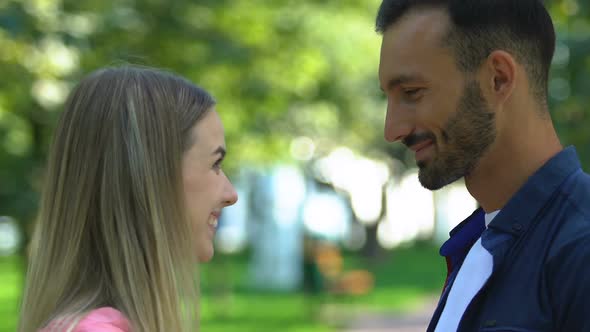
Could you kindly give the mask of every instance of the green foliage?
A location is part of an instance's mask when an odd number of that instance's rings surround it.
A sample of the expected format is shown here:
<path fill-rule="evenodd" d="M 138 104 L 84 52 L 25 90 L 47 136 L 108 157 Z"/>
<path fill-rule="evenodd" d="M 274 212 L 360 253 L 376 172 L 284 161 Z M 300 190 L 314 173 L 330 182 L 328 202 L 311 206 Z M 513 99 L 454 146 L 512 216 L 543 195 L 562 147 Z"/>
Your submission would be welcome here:
<path fill-rule="evenodd" d="M 370 263 L 358 254 L 344 254 L 344 269 L 366 269 L 375 276 L 375 288 L 371 293 L 361 296 L 312 296 L 299 293 L 265 293 L 255 292 L 249 289 L 249 259 L 247 254 L 232 256 L 217 255 L 211 263 L 202 265 L 202 296 L 201 301 L 202 331 L 252 331 L 331 332 L 346 321 L 334 321 L 323 315 L 327 308 L 335 308 L 338 313 L 334 318 L 349 319 L 353 313 L 366 312 L 384 312 L 392 314 L 419 308 L 423 300 L 438 295 L 444 281 L 445 273 L 444 260 L 436 254 L 437 249 L 431 246 L 418 245 L 410 248 L 402 248 L 389 252 L 377 262 Z M 0 332 L 14 331 L 16 327 L 18 301 L 22 288 L 22 278 L 23 264 L 21 256 L 0 258 Z"/>
<path fill-rule="evenodd" d="M 395 155 L 403 159 L 403 152 L 395 145 L 387 144 L 382 137 L 385 103 L 379 92 L 377 76 L 380 36 L 373 32 L 374 18 L 380 0 L 319 1 L 207 0 L 200 1 L 118 0 L 5 0 L 0 2 L 0 185 L 0 215 L 9 215 L 28 223 L 35 214 L 45 158 L 51 135 L 65 96 L 82 75 L 99 67 L 127 62 L 166 68 L 186 76 L 215 95 L 226 129 L 229 152 L 227 166 L 230 174 L 243 165 L 258 165 L 291 160 L 290 145 L 293 138 L 303 136 L 311 137 L 320 153 L 342 143 L 371 155 Z M 555 0 L 548 2 L 558 33 L 559 43 L 552 74 L 550 104 L 557 129 L 564 143 L 577 145 L 586 170 L 590 165 L 589 97 L 587 89 L 590 84 L 590 4 L 579 0 Z"/>
<path fill-rule="evenodd" d="M 7 332 L 16 331 L 16 327 L 18 314 L 18 300 L 21 294 L 23 279 L 23 265 L 22 258 L 17 256 L 12 256 L 10 257 L 0 257 L 0 332 Z"/>
<path fill-rule="evenodd" d="M 551 74 L 550 90 L 552 115 L 557 129 L 564 144 L 572 144 L 577 147 L 585 169 L 590 170 L 590 131 L 588 127 L 590 123 L 590 110 L 588 106 L 590 102 L 590 96 L 588 92 L 590 87 L 590 26 L 590 5 L 587 1 L 573 0 L 562 0 L 560 1 L 551 1 L 551 10 L 558 36 L 558 43 Z"/>
<path fill-rule="evenodd" d="M 380 39 L 373 31 L 373 19 L 379 0 L 349 1 L 296 1 L 288 0 L 266 1 L 159 1 L 151 0 L 123 1 L 23 0 L 0 3 L 0 130 L 0 214 L 8 214 L 28 222 L 35 213 L 43 166 L 52 131 L 67 93 L 82 75 L 101 66 L 129 63 L 162 67 L 184 75 L 213 93 L 224 121 L 230 154 L 227 165 L 231 173 L 240 165 L 258 165 L 290 160 L 290 143 L 294 137 L 305 135 L 317 141 L 318 149 L 345 141 L 360 148 L 379 135 L 383 114 L 379 99 L 375 100 L 377 85 L 376 76 Z"/>

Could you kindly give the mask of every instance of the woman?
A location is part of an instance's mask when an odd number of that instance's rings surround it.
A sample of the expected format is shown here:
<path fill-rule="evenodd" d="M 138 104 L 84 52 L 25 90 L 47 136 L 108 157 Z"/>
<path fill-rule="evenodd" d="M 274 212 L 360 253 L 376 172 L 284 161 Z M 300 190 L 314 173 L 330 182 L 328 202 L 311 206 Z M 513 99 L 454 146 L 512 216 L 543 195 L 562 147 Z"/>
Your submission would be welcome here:
<path fill-rule="evenodd" d="M 198 291 L 196 263 L 211 260 L 213 253 L 213 239 L 221 209 L 236 202 L 237 194 L 220 167 L 225 155 L 224 131 L 212 97 L 205 91 L 182 78 L 158 70 L 126 66 L 100 70 L 83 79 L 71 94 L 57 127 L 51 150 L 37 226 L 31 245 L 31 252 L 18 332 L 49 331 L 137 332 L 176 331 L 195 331 L 198 327 L 197 309 Z"/>

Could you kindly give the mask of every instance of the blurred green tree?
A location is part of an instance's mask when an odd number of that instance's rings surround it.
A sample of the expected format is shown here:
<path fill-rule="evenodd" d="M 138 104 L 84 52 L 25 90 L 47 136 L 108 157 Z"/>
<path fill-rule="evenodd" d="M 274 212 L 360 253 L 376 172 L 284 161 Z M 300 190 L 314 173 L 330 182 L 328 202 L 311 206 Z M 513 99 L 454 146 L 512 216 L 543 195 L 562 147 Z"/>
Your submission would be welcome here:
<path fill-rule="evenodd" d="M 212 92 L 216 96 L 226 128 L 228 145 L 231 152 L 228 165 L 231 170 L 245 164 L 259 164 L 290 159 L 289 149 L 292 137 L 303 135 L 319 141 L 318 148 L 327 148 L 339 141 L 360 146 L 373 136 L 371 122 L 377 126 L 383 116 L 377 104 L 382 102 L 377 96 L 376 65 L 378 57 L 379 37 L 371 31 L 373 16 L 379 1 L 219 1 L 156 1 L 152 0 L 120 1 L 25 0 L 0 2 L 0 157 L 0 214 L 11 215 L 27 223 L 35 214 L 45 158 L 52 131 L 67 93 L 82 75 L 101 66 L 128 63 L 161 67 L 180 73 Z"/>
<path fill-rule="evenodd" d="M 319 156 L 342 143 L 366 155 L 389 156 L 411 161 L 400 146 L 386 143 L 382 137 L 385 102 L 378 88 L 377 72 L 380 38 L 373 30 L 375 13 L 381 0 L 202 0 L 198 1 L 128 0 L 2 0 L 0 7 L 0 215 L 12 215 L 27 225 L 35 214 L 47 150 L 53 128 L 67 93 L 82 75 L 101 66 L 123 63 L 132 63 L 166 68 L 182 74 L 212 92 L 219 101 L 218 107 L 224 121 L 230 153 L 227 165 L 231 171 L 243 166 L 291 160 L 290 145 L 293 138 L 303 136 L 313 139 Z M 590 164 L 589 95 L 586 91 L 590 84 L 590 4 L 579 0 L 556 0 L 547 2 L 556 23 L 559 40 L 550 86 L 552 112 L 564 144 L 576 144 L 587 170 Z"/>

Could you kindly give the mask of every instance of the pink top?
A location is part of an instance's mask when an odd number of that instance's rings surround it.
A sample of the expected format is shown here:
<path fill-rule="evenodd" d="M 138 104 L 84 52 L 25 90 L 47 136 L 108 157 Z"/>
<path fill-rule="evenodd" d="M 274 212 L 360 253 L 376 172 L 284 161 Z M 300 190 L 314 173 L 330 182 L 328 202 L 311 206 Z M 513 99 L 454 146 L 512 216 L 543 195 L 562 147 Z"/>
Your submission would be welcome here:
<path fill-rule="evenodd" d="M 110 307 L 105 307 L 93 310 L 87 315 L 81 319 L 72 331 L 73 332 L 131 332 L 130 328 L 130 324 L 125 316 L 119 311 Z M 55 331 L 51 326 L 55 327 L 55 324 L 50 324 L 49 326 L 39 331 L 40 332 L 62 332 L 60 331 Z"/>

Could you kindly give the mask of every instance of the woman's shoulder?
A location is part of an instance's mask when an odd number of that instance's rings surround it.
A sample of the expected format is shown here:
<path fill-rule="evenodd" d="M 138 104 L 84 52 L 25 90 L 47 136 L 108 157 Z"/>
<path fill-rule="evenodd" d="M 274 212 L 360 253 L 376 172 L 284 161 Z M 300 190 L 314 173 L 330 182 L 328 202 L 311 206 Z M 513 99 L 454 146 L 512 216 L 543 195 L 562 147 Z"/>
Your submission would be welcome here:
<path fill-rule="evenodd" d="M 119 311 L 110 307 L 103 307 L 91 311 L 90 313 L 83 317 L 73 330 L 73 332 L 130 332 L 130 325 L 126 317 Z"/>
<path fill-rule="evenodd" d="M 129 323 L 126 317 L 119 311 L 110 307 L 100 307 L 89 312 L 78 321 L 72 329 L 71 320 L 64 324 L 63 320 L 59 320 L 54 321 L 46 327 L 38 332 L 63 332 L 67 331 L 76 332 L 131 332 Z"/>

